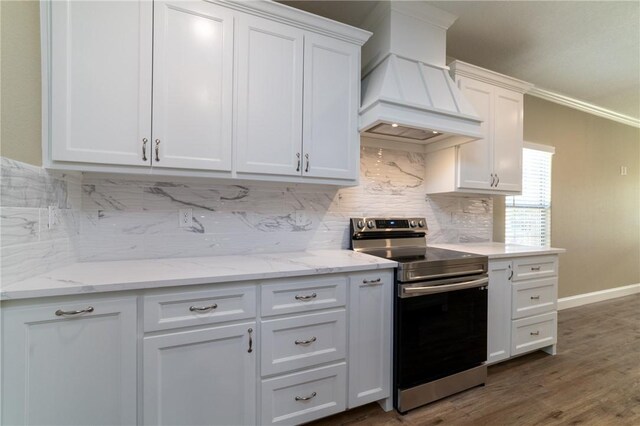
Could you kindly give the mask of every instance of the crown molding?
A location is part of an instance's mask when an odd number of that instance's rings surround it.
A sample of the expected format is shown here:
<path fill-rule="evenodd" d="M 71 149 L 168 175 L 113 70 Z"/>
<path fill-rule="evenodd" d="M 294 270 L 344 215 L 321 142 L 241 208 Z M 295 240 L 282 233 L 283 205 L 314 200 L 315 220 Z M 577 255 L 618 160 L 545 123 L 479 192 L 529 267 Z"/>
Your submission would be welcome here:
<path fill-rule="evenodd" d="M 640 128 L 640 119 L 639 119 L 588 103 L 565 95 L 535 87 L 526 94 L 533 96 L 552 102 L 575 109 L 634 127 Z"/>

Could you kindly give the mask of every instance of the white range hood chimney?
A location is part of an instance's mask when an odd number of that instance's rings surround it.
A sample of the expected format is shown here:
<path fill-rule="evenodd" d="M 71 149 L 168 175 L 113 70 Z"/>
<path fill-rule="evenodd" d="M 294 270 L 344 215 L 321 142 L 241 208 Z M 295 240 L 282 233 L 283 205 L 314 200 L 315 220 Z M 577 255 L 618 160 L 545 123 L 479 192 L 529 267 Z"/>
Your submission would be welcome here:
<path fill-rule="evenodd" d="M 481 119 L 459 90 L 449 75 L 449 69 L 446 65 L 446 31 L 458 17 L 421 2 L 411 1 L 384 1 L 379 4 L 364 21 L 361 26 L 374 34 L 363 47 L 362 98 L 360 114 L 360 131 L 363 136 L 423 144 L 436 142 L 444 148 L 481 138 Z"/>

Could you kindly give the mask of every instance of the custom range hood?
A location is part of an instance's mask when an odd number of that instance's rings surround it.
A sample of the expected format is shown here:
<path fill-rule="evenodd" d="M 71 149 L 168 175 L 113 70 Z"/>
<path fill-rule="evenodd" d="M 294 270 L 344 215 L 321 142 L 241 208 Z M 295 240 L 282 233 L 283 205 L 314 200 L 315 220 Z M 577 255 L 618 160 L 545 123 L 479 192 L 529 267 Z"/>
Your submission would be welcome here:
<path fill-rule="evenodd" d="M 457 87 L 449 75 L 449 69 L 446 65 L 446 31 L 458 17 L 421 2 L 409 1 L 384 1 L 379 4 L 364 21 L 361 26 L 374 34 L 363 48 L 360 123 L 360 135 L 383 139 L 425 144 L 438 143 L 442 148 L 467 142 L 483 137 L 481 130 L 481 119 Z"/>

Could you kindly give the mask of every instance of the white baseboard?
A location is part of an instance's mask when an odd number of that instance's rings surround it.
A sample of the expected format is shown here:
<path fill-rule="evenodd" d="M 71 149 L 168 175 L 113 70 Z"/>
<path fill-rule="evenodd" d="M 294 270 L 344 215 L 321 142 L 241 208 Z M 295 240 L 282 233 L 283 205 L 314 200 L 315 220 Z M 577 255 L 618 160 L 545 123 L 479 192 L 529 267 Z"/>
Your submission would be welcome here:
<path fill-rule="evenodd" d="M 640 293 L 640 283 L 609 289 L 562 298 L 558 299 L 558 305 L 557 309 L 560 310 L 576 307 L 588 304 L 625 296 Z"/>

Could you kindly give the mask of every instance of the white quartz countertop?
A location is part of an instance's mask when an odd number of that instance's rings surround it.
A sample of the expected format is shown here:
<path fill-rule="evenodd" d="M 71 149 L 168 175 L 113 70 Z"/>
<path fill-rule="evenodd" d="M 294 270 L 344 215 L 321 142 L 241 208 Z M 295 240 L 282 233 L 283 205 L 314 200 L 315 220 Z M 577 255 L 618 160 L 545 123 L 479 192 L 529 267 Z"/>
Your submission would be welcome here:
<path fill-rule="evenodd" d="M 447 244 L 430 244 L 431 247 L 439 248 L 485 255 L 490 259 L 501 258 L 509 258 L 535 255 L 556 254 L 563 253 L 567 250 L 560 248 L 551 248 L 537 247 L 514 244 L 509 244 L 493 242 L 488 242 L 484 243 L 469 243 Z"/>
<path fill-rule="evenodd" d="M 319 274 L 361 271 L 392 268 L 396 266 L 396 262 L 355 252 L 350 250 L 320 250 L 304 252 L 185 258 L 92 262 L 81 262 L 72 264 L 26 280 L 5 286 L 0 291 L 0 299 L 5 300 L 117 291 L 135 290 L 176 286 L 205 284 L 277 278 Z"/>

